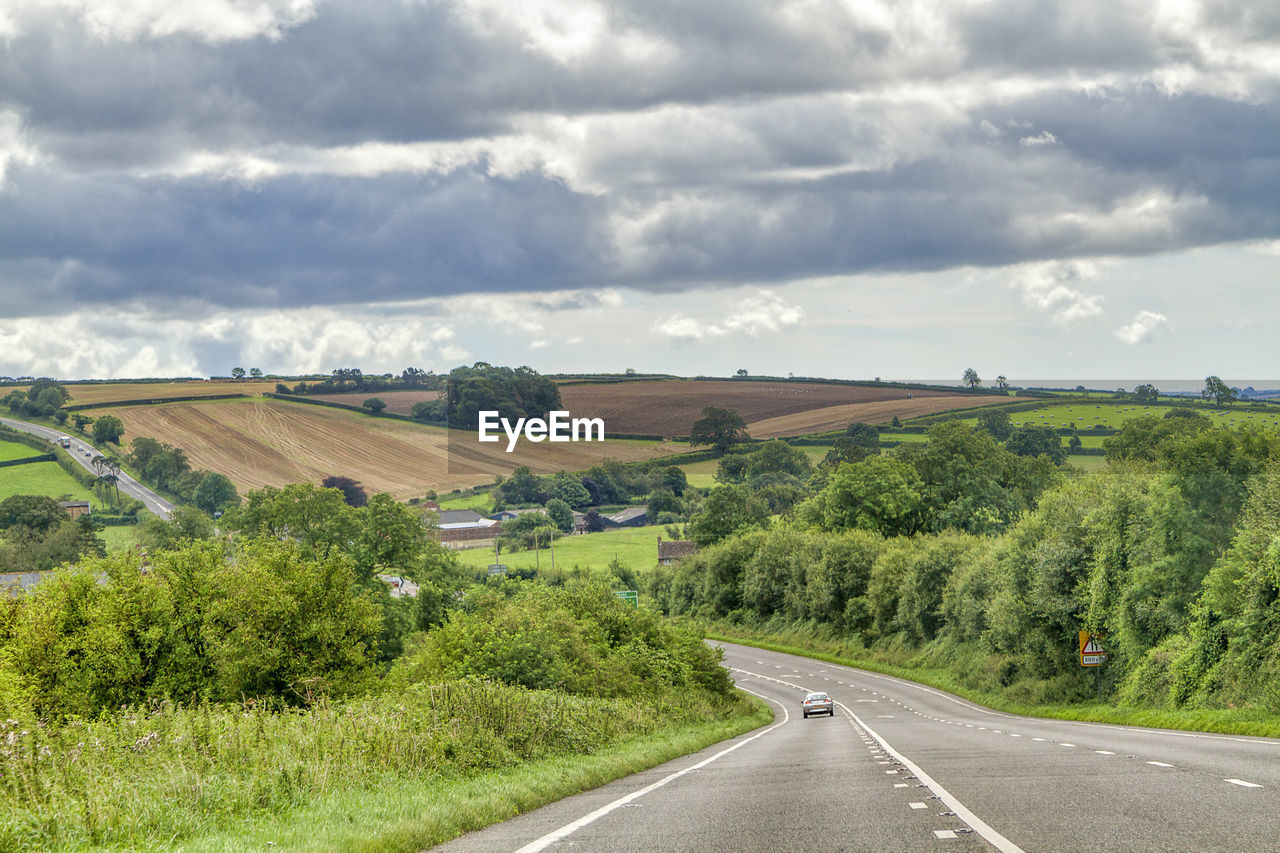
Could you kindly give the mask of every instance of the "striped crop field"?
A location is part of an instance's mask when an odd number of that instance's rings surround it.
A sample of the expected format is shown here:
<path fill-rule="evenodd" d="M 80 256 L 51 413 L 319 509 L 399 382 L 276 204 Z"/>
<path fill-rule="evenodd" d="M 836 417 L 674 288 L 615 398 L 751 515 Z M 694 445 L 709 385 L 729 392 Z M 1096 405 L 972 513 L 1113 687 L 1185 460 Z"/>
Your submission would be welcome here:
<path fill-rule="evenodd" d="M 434 401 L 442 396 L 442 392 L 433 390 L 401 390 L 380 392 L 374 391 L 332 393 L 328 394 L 308 394 L 306 398 L 346 405 L 360 407 L 365 400 L 375 397 L 387 404 L 385 411 L 393 414 L 410 415 L 415 404 L 422 402 Z"/>
<path fill-rule="evenodd" d="M 253 395 L 275 390 L 275 381 L 260 380 L 230 381 L 191 380 L 170 382 L 109 382 L 82 384 L 69 384 L 65 386 L 71 396 L 68 405 L 98 404 L 130 400 L 160 399 L 176 397 L 242 394 Z"/>
<path fill-rule="evenodd" d="M 895 415 L 902 419 L 956 409 L 1007 402 L 1010 398 L 929 390 L 909 390 L 888 386 L 789 381 L 677 380 L 569 384 L 560 388 L 564 407 L 576 416 L 603 417 L 608 432 L 686 437 L 706 405 L 736 410 L 747 423 L 750 436 L 758 438 L 804 435 L 843 428 L 852 422 L 889 423 Z"/>
<path fill-rule="evenodd" d="M 258 397 L 253 399 L 178 403 L 90 410 L 89 415 L 113 414 L 125 424 L 125 442 L 144 435 L 185 449 L 193 467 L 226 474 L 241 491 L 298 482 L 317 482 L 331 475 L 351 476 L 371 492 L 388 492 L 400 500 L 422 495 L 428 488 L 442 491 L 491 483 L 524 464 L 538 473 L 585 469 L 607 458 L 630 461 L 658 458 L 688 449 L 684 444 L 611 440 L 604 442 L 518 445 L 513 453 L 504 453 L 505 444 L 476 444 L 473 433 L 450 430 L 343 410 Z"/>

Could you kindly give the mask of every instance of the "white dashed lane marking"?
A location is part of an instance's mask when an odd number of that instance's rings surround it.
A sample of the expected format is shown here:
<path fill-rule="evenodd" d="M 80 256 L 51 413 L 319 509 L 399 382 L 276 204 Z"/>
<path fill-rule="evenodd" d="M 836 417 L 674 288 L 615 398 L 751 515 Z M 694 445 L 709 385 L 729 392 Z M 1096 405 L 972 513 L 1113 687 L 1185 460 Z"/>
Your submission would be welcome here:
<path fill-rule="evenodd" d="M 1235 778 L 1229 778 L 1224 780 L 1226 782 L 1243 787 L 1250 788 L 1261 788 L 1262 785 Z"/>
<path fill-rule="evenodd" d="M 1168 763 L 1157 761 L 1147 761 L 1146 763 L 1150 765 L 1167 768 L 1175 766 Z"/>

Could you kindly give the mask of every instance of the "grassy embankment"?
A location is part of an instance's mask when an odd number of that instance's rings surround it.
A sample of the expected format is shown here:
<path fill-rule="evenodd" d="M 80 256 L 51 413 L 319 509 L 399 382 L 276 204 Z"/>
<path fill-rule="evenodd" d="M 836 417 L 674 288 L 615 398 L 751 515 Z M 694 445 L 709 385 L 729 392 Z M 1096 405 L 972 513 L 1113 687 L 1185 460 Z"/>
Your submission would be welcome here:
<path fill-rule="evenodd" d="M 51 729 L 0 724 L 0 848 L 7 850 L 65 850 L 89 848 L 239 850 L 268 845 L 287 850 L 417 850 L 702 748 L 769 722 L 772 712 L 748 697 L 727 706 L 695 701 L 598 699 L 474 682 L 458 682 L 290 712 L 267 712 L 261 706 L 139 710 Z"/>
<path fill-rule="evenodd" d="M 903 678 L 942 689 L 993 709 L 1028 716 L 1177 730 L 1210 732 L 1280 738 L 1280 716 L 1257 709 L 1161 709 L 1129 707 L 1105 702 L 1029 705 L 1009 701 L 998 693 L 973 689 L 962 682 L 957 673 L 983 663 L 977 655 L 963 659 L 940 660 L 948 655 L 932 656 L 925 650 L 891 652 L 869 649 L 854 641 L 817 638 L 809 631 L 798 628 L 781 632 L 749 629 L 724 623 L 713 623 L 706 633 L 708 638 L 753 646 L 769 650 L 799 655 Z"/>

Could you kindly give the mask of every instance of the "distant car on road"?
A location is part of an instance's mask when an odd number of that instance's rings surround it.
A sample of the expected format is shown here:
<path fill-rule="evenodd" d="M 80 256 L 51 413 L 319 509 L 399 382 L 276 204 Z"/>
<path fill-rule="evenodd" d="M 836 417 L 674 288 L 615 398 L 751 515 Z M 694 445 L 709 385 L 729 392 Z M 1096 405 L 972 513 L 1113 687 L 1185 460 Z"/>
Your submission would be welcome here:
<path fill-rule="evenodd" d="M 834 701 L 825 692 L 814 692 L 806 695 L 802 705 L 803 716 L 807 719 L 810 715 L 825 713 L 834 717 Z"/>

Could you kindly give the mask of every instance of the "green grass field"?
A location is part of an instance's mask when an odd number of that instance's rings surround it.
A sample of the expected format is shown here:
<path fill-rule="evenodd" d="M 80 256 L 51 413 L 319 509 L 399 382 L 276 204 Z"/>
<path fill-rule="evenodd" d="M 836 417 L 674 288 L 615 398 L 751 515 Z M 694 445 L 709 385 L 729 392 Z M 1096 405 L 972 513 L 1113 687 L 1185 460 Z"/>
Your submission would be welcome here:
<path fill-rule="evenodd" d="M 1102 456 L 1074 456 L 1068 455 L 1066 465 L 1088 472 L 1092 472 L 1105 470 L 1108 464 L 1106 458 Z"/>
<path fill-rule="evenodd" d="M 670 538 L 661 526 L 629 528 L 562 537 L 554 543 L 556 570 L 567 570 L 577 567 L 593 571 L 604 570 L 615 557 L 626 566 L 635 570 L 647 570 L 657 564 L 657 537 Z M 501 552 L 501 562 L 511 568 L 540 568 L 544 570 L 551 568 L 551 552 L 545 548 L 538 551 Z M 482 568 L 494 562 L 493 548 L 466 549 L 458 553 L 460 562 L 467 567 Z"/>
<path fill-rule="evenodd" d="M 105 526 L 98 534 L 105 540 L 108 553 L 112 554 L 132 549 L 139 541 L 137 526 Z"/>
<path fill-rule="evenodd" d="M 6 441 L 0 441 L 0 461 L 6 461 L 31 457 L 41 455 L 41 451 L 19 443 Z"/>
<path fill-rule="evenodd" d="M 1010 418 L 1015 426 L 1048 426 L 1056 428 L 1070 427 L 1074 424 L 1077 429 L 1086 429 L 1099 425 L 1114 429 L 1121 428 L 1126 421 L 1141 416 L 1163 417 L 1172 407 L 1165 405 L 1149 406 L 1133 403 L 1100 402 L 1046 405 L 1041 408 L 1011 413 Z M 1193 410 L 1210 418 L 1216 426 L 1251 425 L 1261 427 L 1280 428 L 1280 407 L 1257 410 L 1243 407 L 1212 409 L 1188 406 Z M 977 417 L 969 417 L 960 420 L 970 425 L 977 425 Z M 892 435 L 885 438 L 912 440 L 911 436 Z"/>
<path fill-rule="evenodd" d="M 44 495 L 57 498 L 63 495 L 70 495 L 73 500 L 95 500 L 88 490 L 59 467 L 57 463 L 50 461 L 0 468 L 0 500 L 17 494 Z"/>
<path fill-rule="evenodd" d="M 719 484 L 713 479 L 719 464 L 719 459 L 711 459 L 698 462 L 682 464 L 678 466 L 685 472 L 689 485 L 696 488 L 709 488 Z M 808 446 L 799 448 L 803 450 L 815 466 L 823 460 L 831 448 L 827 446 Z"/>
<path fill-rule="evenodd" d="M 490 491 L 477 495 L 462 496 L 454 497 L 442 496 L 437 502 L 443 510 L 472 509 L 486 516 L 493 513 L 494 500 Z"/>

